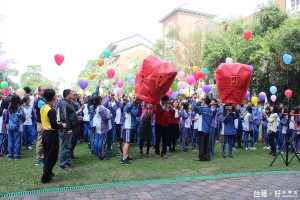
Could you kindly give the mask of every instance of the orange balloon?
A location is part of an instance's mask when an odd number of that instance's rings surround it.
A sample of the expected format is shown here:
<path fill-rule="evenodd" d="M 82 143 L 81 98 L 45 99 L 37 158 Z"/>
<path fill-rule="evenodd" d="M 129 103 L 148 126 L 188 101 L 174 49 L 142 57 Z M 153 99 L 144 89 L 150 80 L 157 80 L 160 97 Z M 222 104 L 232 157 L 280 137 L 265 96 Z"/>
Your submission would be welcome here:
<path fill-rule="evenodd" d="M 102 59 L 98 59 L 98 64 L 100 67 L 103 66 L 104 62 L 104 60 Z"/>
<path fill-rule="evenodd" d="M 93 73 L 91 74 L 90 75 L 90 79 L 93 80 L 94 79 L 96 75 Z"/>

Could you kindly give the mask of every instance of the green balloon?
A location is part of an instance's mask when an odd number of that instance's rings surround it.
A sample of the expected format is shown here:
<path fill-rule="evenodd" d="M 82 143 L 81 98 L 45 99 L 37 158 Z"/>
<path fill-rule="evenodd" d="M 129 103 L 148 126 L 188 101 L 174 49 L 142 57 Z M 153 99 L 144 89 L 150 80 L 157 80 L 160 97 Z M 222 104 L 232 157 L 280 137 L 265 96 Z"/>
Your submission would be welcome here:
<path fill-rule="evenodd" d="M 21 83 L 19 83 L 18 86 L 19 89 L 22 89 L 23 88 L 23 84 Z"/>
<path fill-rule="evenodd" d="M 177 91 L 178 87 L 178 86 L 177 82 L 173 82 L 171 86 L 171 88 L 174 92 Z"/>
<path fill-rule="evenodd" d="M 209 71 L 206 67 L 203 71 L 206 75 L 210 72 Z"/>
<path fill-rule="evenodd" d="M 8 87 L 8 83 L 6 81 L 2 81 L 1 83 L 1 87 L 2 89 L 6 89 Z"/>
<path fill-rule="evenodd" d="M 104 52 L 104 56 L 107 58 L 109 58 L 111 54 L 110 50 L 106 49 Z"/>

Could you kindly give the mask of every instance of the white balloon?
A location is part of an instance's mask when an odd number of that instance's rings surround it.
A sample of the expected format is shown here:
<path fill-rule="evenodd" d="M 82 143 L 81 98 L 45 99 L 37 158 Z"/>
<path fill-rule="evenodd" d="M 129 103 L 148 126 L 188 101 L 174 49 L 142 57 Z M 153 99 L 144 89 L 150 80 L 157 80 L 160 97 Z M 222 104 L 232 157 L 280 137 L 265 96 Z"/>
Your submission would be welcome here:
<path fill-rule="evenodd" d="M 188 91 L 188 89 L 183 89 L 182 92 L 182 94 L 186 94 Z"/>
<path fill-rule="evenodd" d="M 109 83 L 110 83 L 109 80 L 105 79 L 104 82 L 105 87 L 108 87 Z"/>
<path fill-rule="evenodd" d="M 103 88 L 100 88 L 99 90 L 102 95 L 103 93 Z"/>
<path fill-rule="evenodd" d="M 197 94 L 199 95 L 203 93 L 203 89 L 202 88 L 198 88 L 196 91 Z"/>
<path fill-rule="evenodd" d="M 233 59 L 229 57 L 227 57 L 225 61 L 227 63 L 233 63 Z"/>

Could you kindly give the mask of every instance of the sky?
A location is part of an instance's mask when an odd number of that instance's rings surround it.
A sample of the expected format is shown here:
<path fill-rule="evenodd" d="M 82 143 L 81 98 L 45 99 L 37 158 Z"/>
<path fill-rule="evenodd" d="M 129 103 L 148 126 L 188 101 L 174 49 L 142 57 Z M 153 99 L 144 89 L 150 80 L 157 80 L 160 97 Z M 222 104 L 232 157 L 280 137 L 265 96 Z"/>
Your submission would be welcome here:
<path fill-rule="evenodd" d="M 43 75 L 52 80 L 59 78 L 63 78 L 66 82 L 60 86 L 61 89 L 69 87 L 71 83 L 76 81 L 81 70 L 83 70 L 88 60 L 97 59 L 100 54 L 110 43 L 127 37 L 136 34 L 140 34 L 153 42 L 157 39 L 161 38 L 162 32 L 162 25 L 158 21 L 165 15 L 178 6 L 188 2 L 204 12 L 208 12 L 217 15 L 219 19 L 242 16 L 240 17 L 244 17 L 254 13 L 258 4 L 267 3 L 269 0 L 150 0 L 51 0 L 0 0 L 0 15 L 5 17 L 4 22 L 0 24 L 0 42 L 2 42 L 2 50 L 6 52 L 0 59 L 16 59 L 18 63 L 12 66 L 16 68 L 22 73 L 26 71 L 26 65 L 42 65 Z M 58 67 L 54 60 L 54 54 L 63 54 L 65 59 L 62 65 Z M 16 77 L 12 79 L 19 82 L 19 77 Z"/>

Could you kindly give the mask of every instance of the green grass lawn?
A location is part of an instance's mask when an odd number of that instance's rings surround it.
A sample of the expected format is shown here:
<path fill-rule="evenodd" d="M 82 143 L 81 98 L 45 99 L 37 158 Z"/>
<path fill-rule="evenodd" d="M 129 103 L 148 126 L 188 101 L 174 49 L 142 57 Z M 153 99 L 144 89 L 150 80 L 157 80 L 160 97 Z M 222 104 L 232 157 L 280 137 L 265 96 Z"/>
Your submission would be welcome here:
<path fill-rule="evenodd" d="M 119 147 L 114 145 L 113 153 L 109 155 L 110 160 L 101 161 L 90 155 L 88 147 L 86 143 L 79 143 L 75 149 L 75 153 L 78 158 L 74 163 L 73 171 L 65 171 L 60 169 L 57 164 L 54 168 L 56 183 L 48 184 L 41 184 L 42 167 L 34 165 L 35 159 L 35 151 L 29 151 L 22 148 L 23 160 L 14 160 L 8 161 L 7 157 L 0 159 L 0 194 L 6 193 L 38 189 L 62 187 L 86 185 L 113 182 L 154 179 L 209 175 L 237 173 L 267 171 L 294 170 L 300 170 L 300 164 L 294 159 L 290 166 L 286 167 L 281 157 L 278 158 L 272 167 L 268 166 L 274 157 L 268 155 L 269 150 L 264 150 L 262 144 L 256 145 L 257 150 L 253 151 L 241 149 L 233 152 L 234 158 L 222 158 L 220 154 L 220 144 L 216 144 L 215 153 L 211 162 L 196 162 L 192 160 L 198 155 L 198 152 L 191 151 L 191 144 L 188 152 L 182 152 L 181 148 L 177 147 L 178 152 L 174 153 L 168 153 L 169 159 L 158 158 L 154 157 L 154 150 L 151 148 L 150 158 L 142 157 L 138 158 L 139 150 L 133 144 L 129 154 L 134 160 L 130 166 L 120 165 L 120 158 L 115 156 Z"/>

